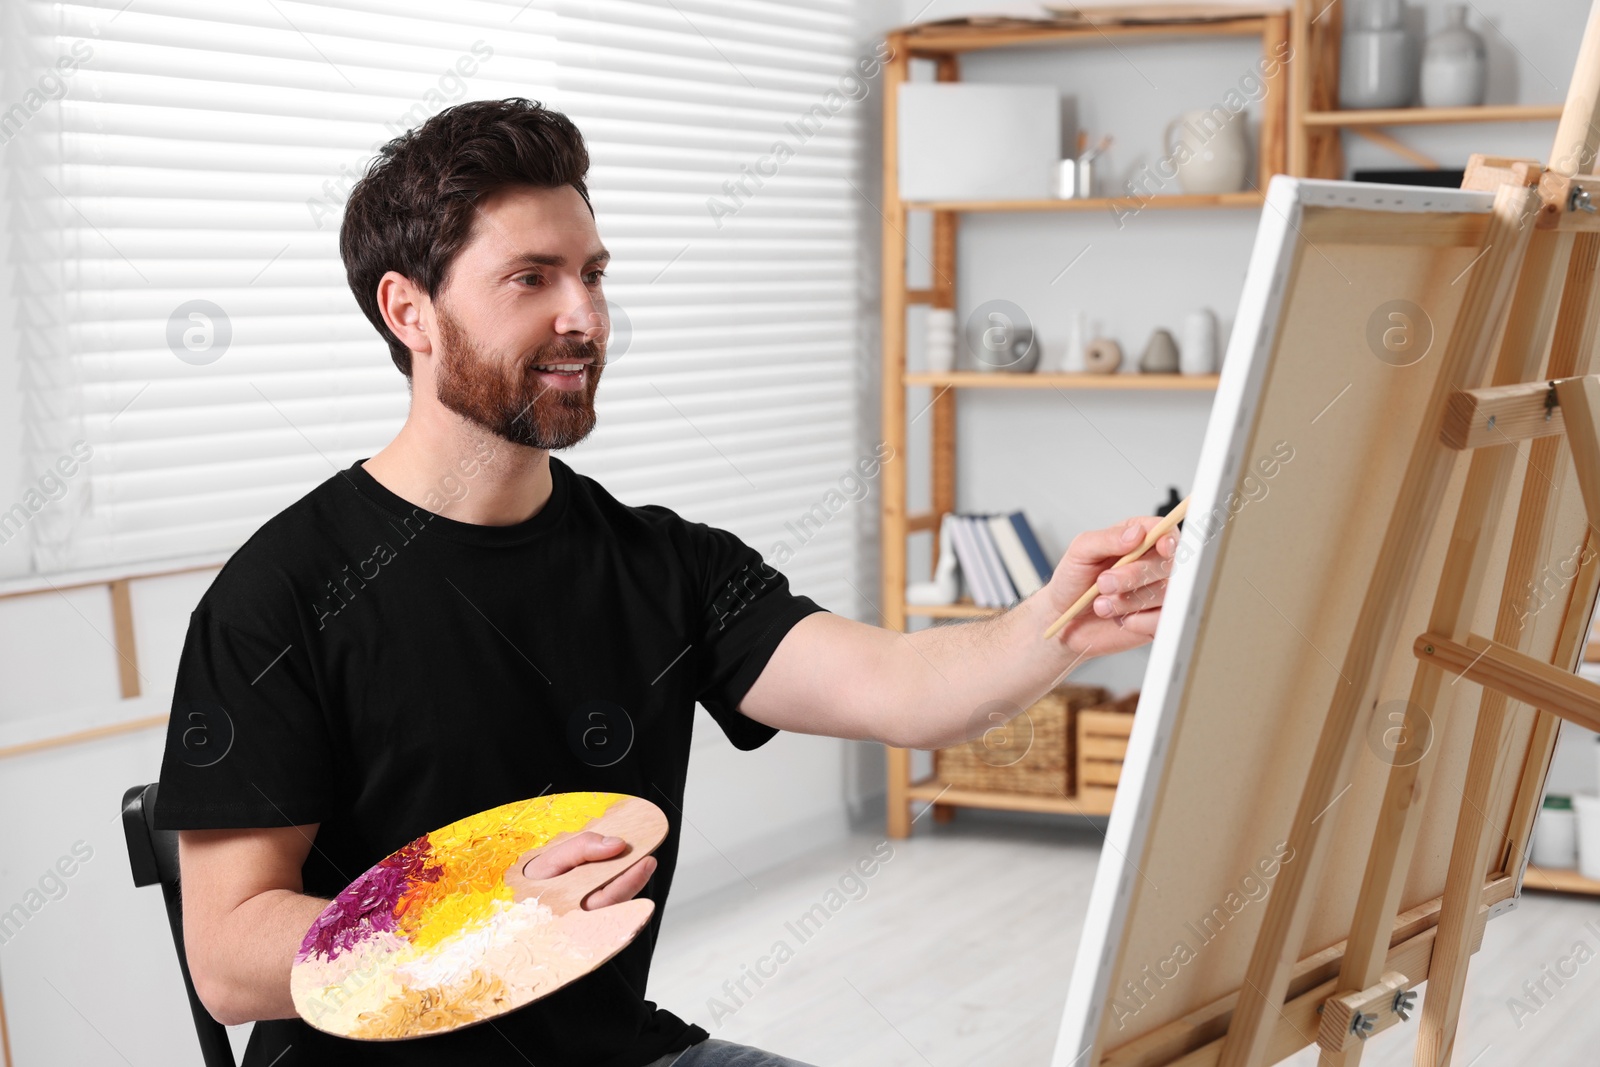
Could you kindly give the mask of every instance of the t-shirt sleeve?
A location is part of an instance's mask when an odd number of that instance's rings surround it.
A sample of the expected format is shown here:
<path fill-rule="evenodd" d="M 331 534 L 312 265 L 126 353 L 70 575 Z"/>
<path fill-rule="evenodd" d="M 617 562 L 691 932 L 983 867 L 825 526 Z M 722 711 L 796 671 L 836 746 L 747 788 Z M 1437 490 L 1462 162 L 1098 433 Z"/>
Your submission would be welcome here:
<path fill-rule="evenodd" d="M 203 604 L 192 613 L 178 667 L 157 799 L 156 822 L 158 829 L 201 829 L 275 827 L 321 822 L 331 809 L 334 762 L 326 720 L 300 632 L 274 641 L 221 621 Z"/>
<path fill-rule="evenodd" d="M 809 597 L 792 591 L 785 576 L 763 560 L 760 554 L 729 531 L 692 522 L 688 524 L 696 550 L 702 605 L 699 637 L 701 672 L 697 697 L 737 749 L 754 750 L 777 734 L 777 729 L 750 718 L 737 709 L 787 632 L 803 617 L 826 609 Z"/>

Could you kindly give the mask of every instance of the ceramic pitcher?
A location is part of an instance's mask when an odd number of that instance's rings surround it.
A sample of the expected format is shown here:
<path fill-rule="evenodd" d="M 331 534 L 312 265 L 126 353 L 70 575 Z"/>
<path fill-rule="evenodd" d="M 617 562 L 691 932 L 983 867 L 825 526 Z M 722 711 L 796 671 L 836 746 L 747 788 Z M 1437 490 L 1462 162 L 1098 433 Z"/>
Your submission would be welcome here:
<path fill-rule="evenodd" d="M 1244 186 L 1250 154 L 1243 113 L 1231 115 L 1223 108 L 1211 110 L 1201 109 L 1181 114 L 1167 126 L 1163 139 L 1165 150 L 1176 165 L 1180 188 L 1187 194 L 1216 194 L 1242 191 Z M 1177 148 L 1181 144 L 1188 157 Z"/>

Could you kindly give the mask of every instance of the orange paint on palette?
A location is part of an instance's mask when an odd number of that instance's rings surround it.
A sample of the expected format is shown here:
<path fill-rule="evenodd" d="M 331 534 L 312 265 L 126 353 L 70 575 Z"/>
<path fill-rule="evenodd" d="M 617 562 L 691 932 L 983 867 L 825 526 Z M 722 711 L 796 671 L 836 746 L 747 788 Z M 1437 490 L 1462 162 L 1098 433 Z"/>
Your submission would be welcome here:
<path fill-rule="evenodd" d="M 632 900 L 587 912 L 577 906 L 582 897 L 658 846 L 667 831 L 665 815 L 650 802 L 620 793 L 566 793 L 512 803 L 460 820 L 409 843 L 368 870 L 330 903 L 308 931 L 291 972 L 291 991 L 297 1011 L 309 1024 L 331 1033 L 370 1040 L 389 1040 L 440 1032 L 489 1019 L 545 995 L 603 963 L 633 939 L 654 910 L 650 900 Z M 530 881 L 523 869 L 540 848 L 585 829 L 621 837 L 631 847 L 612 861 L 584 864 L 556 878 Z"/>
<path fill-rule="evenodd" d="M 571 793 L 525 801 L 465 818 L 427 835 L 431 854 L 440 869 L 440 877 L 411 886 L 396 904 L 397 923 L 409 942 L 424 950 L 477 923 L 488 921 L 494 913 L 494 901 L 512 902 L 512 891 L 505 881 L 505 873 L 522 853 L 542 846 L 560 834 L 578 832 L 624 796 L 610 793 Z"/>

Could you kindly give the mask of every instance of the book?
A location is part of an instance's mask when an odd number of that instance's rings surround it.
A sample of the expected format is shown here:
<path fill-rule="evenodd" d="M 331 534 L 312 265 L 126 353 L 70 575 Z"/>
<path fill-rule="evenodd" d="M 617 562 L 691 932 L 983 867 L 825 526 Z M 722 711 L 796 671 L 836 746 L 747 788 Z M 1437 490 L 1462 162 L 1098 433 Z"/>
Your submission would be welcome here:
<path fill-rule="evenodd" d="M 1017 533 L 1012 521 L 1013 516 L 995 515 L 987 519 L 988 526 L 1002 562 L 1018 596 L 1024 598 L 1039 590 L 1044 585 Z"/>
<path fill-rule="evenodd" d="M 1010 518 L 1018 537 L 1031 560 L 1043 584 L 1048 584 L 1054 572 L 1055 566 L 1041 548 L 1040 544 L 1023 512 L 1018 511 L 1011 514 Z"/>
<path fill-rule="evenodd" d="M 978 606 L 989 606 L 991 595 L 970 526 L 964 516 L 952 513 L 950 526 L 952 545 L 956 553 L 959 570 L 968 595 Z"/>
<path fill-rule="evenodd" d="M 970 517 L 981 556 L 987 569 L 996 597 L 990 607 L 1008 607 L 1020 600 L 1001 559 L 987 520 L 988 515 L 976 515 Z"/>

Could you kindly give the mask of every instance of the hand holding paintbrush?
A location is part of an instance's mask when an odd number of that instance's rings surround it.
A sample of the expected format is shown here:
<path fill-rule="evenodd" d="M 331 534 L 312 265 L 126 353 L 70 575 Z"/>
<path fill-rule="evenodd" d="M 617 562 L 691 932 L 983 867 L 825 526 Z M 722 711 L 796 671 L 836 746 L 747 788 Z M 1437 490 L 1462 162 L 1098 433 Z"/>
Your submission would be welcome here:
<path fill-rule="evenodd" d="M 1136 561 L 1160 542 L 1163 537 L 1170 533 L 1185 516 L 1190 501 L 1186 498 L 1149 530 L 1133 549 L 1121 557 L 1107 572 Z M 1043 636 L 1048 639 L 1054 637 L 1071 621 L 1080 614 L 1100 595 L 1111 592 L 1102 588 L 1100 577 L 1096 578 L 1073 604 L 1045 630 Z"/>

